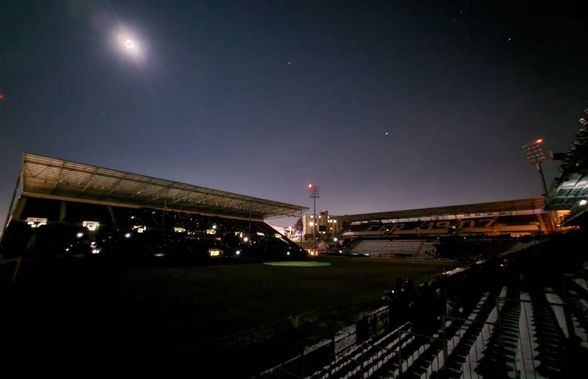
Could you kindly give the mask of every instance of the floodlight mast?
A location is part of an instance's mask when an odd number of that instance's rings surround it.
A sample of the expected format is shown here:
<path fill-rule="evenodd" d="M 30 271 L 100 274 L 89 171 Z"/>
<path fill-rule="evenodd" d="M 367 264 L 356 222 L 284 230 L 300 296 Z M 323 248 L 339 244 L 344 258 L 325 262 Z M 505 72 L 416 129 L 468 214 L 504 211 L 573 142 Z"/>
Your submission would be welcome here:
<path fill-rule="evenodd" d="M 311 183 L 309 184 L 308 185 L 309 193 L 309 197 L 313 199 L 313 233 L 315 249 L 317 246 L 317 237 L 316 228 L 317 224 L 316 211 L 316 199 L 321 197 L 320 196 L 320 192 L 319 188 L 320 187 L 315 185 Z"/>
<path fill-rule="evenodd" d="M 540 175 L 541 181 L 542 187 L 543 185 L 544 196 L 547 196 L 548 192 L 543 171 L 542 167 L 542 163 L 546 158 L 542 148 L 543 138 L 538 138 L 538 139 L 528 144 L 521 146 L 524 152 L 529 163 L 535 166 Z"/>

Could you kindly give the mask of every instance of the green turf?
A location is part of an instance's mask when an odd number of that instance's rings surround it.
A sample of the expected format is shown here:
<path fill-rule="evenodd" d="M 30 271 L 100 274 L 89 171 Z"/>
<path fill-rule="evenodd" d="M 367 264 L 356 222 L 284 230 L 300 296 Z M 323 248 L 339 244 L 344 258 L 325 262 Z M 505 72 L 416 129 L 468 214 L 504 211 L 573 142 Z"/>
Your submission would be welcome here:
<path fill-rule="evenodd" d="M 332 264 L 328 262 L 316 261 L 279 261 L 277 262 L 264 262 L 263 264 L 265 265 L 281 267 L 322 267 L 329 266 Z"/>
<path fill-rule="evenodd" d="M 42 262 L 23 264 L 5 308 L 20 340 L 30 340 L 36 343 L 57 339 L 70 341 L 68 346 L 109 344 L 109 351 L 128 352 L 138 351 L 165 352 L 187 351 L 188 360 L 195 356 L 204 357 L 201 349 L 218 351 L 224 349 L 246 349 L 257 369 L 273 364 L 280 357 L 289 356 L 297 346 L 288 331 L 289 319 L 297 320 L 299 334 L 296 338 L 306 345 L 329 335 L 352 322 L 359 313 L 379 306 L 383 291 L 394 288 L 397 277 L 412 277 L 417 284 L 443 271 L 443 264 L 438 262 L 396 259 L 351 257 L 321 257 L 308 263 L 329 263 L 321 267 L 272 266 L 260 263 L 148 268 L 103 267 L 83 264 L 70 266 L 57 262 L 46 265 Z"/>
<path fill-rule="evenodd" d="M 417 283 L 443 271 L 440 264 L 373 258 L 321 257 L 320 261 L 332 265 L 313 269 L 284 266 L 278 267 L 261 264 L 229 265 L 147 269 L 134 270 L 127 272 L 116 281 L 112 290 L 124 306 L 127 314 L 141 313 L 142 317 L 155 321 L 164 320 L 173 328 L 187 326 L 186 333 L 200 338 L 221 336 L 260 325 L 285 320 L 291 315 L 302 314 L 302 319 L 311 322 L 320 320 L 322 315 L 345 314 L 346 310 L 376 301 L 382 296 L 383 291 L 394 288 L 397 276 L 412 277 Z"/>

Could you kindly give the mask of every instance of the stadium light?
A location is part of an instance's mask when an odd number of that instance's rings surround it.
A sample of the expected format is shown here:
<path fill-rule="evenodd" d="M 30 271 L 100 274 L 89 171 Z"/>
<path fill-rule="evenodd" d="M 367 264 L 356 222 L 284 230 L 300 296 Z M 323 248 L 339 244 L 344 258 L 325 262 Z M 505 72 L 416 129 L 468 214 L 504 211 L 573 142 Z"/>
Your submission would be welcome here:
<path fill-rule="evenodd" d="M 528 144 L 522 146 L 523 152 L 525 153 L 527 160 L 530 164 L 535 166 L 537 170 L 540 174 L 542 186 L 544 191 L 544 195 L 547 196 L 548 192 L 542 167 L 542 163 L 546 158 L 545 154 L 542 148 L 543 138 L 539 138 L 534 141 Z"/>

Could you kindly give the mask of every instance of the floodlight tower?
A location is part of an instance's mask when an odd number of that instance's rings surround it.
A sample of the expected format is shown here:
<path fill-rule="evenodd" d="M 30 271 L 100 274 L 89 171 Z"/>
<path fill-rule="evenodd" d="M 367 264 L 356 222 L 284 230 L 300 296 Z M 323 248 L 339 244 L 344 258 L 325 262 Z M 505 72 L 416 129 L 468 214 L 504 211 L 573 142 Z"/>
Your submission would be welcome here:
<path fill-rule="evenodd" d="M 314 244 L 316 248 L 317 243 L 317 239 L 316 228 L 317 224 L 316 211 L 316 199 L 321 197 L 320 196 L 320 192 L 319 187 L 311 183 L 309 184 L 308 185 L 309 193 L 309 197 L 313 199 L 313 206 L 314 204 L 313 213 L 313 228 Z"/>
<path fill-rule="evenodd" d="M 548 192 L 542 167 L 542 163 L 546 158 L 542 148 L 543 139 L 540 138 L 530 143 L 522 146 L 522 147 L 527 159 L 530 164 L 535 166 L 540 175 L 543 188 L 544 192 L 544 196 L 547 196 Z"/>

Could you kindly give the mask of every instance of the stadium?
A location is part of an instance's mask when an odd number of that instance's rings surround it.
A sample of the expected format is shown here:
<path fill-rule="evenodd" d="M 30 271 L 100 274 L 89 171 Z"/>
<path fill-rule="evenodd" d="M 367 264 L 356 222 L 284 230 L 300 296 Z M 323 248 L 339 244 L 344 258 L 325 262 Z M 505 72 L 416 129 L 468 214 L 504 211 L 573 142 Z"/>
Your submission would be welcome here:
<path fill-rule="evenodd" d="M 586 174 L 586 121 L 582 117 L 579 130 L 546 197 L 443 207 L 338 216 L 344 226 L 339 236 L 342 253 L 313 257 L 264 222 L 274 216 L 301 216 L 305 207 L 32 154 L 24 154 L 1 243 L 1 282 L 6 301 L 2 315 L 5 332 L 2 356 L 16 363 L 24 357 L 49 362 L 48 368 L 63 371 L 62 360 L 111 367 L 166 367 L 168 373 L 190 367 L 197 376 L 279 378 L 453 378 L 565 378 L 579 372 L 587 355 L 588 299 L 585 264 L 587 179 Z"/>

